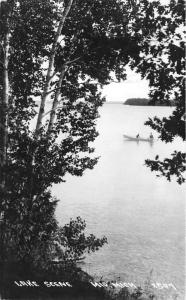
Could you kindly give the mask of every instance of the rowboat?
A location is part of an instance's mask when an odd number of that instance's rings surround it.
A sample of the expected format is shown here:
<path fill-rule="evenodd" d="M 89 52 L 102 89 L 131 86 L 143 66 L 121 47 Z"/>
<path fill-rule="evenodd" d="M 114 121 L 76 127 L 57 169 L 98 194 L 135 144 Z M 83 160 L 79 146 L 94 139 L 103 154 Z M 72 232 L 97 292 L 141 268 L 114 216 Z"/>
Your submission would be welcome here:
<path fill-rule="evenodd" d="M 132 137 L 127 135 L 123 135 L 125 138 L 131 141 L 140 141 L 153 142 L 154 140 L 154 138 L 147 138 L 137 137 L 139 138 L 135 137 Z"/>

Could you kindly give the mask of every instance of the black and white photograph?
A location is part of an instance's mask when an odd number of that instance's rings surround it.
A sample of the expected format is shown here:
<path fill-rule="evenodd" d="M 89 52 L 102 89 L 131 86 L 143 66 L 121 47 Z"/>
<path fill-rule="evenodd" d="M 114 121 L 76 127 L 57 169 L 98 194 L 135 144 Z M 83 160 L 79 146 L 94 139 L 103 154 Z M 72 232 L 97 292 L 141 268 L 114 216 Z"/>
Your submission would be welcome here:
<path fill-rule="evenodd" d="M 185 206 L 186 196 L 185 179 L 186 163 L 185 130 L 186 121 L 185 102 L 185 4 L 182 0 L 0 0 L 0 300 L 172 300 L 186 300 L 185 281 Z"/>

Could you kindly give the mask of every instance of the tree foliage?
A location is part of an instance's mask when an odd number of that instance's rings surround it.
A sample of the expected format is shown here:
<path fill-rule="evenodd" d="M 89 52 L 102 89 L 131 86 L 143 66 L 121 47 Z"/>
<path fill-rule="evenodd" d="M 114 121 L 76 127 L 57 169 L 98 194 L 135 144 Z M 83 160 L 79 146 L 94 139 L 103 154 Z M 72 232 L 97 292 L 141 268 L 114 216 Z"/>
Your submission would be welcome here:
<path fill-rule="evenodd" d="M 34 253 L 47 247 L 58 227 L 54 214 L 56 200 L 52 198 L 50 191 L 52 184 L 63 182 L 67 173 L 78 176 L 82 175 L 86 169 L 92 169 L 97 162 L 98 158 L 93 156 L 94 149 L 91 144 L 98 135 L 95 127 L 98 116 L 98 108 L 102 105 L 103 101 L 100 90 L 103 84 L 109 83 L 111 79 L 110 73 L 113 72 L 118 81 L 126 78 L 125 67 L 131 57 L 135 59 L 138 55 L 140 50 L 137 39 L 130 35 L 127 26 L 128 21 L 135 13 L 130 3 L 117 0 L 76 1 L 24 0 L 9 0 L 1 2 L 0 20 L 3 25 L 0 32 L 1 39 L 0 58 L 0 89 L 2 113 L 0 117 L 1 131 L 0 138 L 5 137 L 1 151 L 1 170 L 0 186 L 1 200 L 0 204 L 1 220 L 1 251 L 3 261 L 12 257 L 18 260 L 33 261 Z M 87 249 L 94 251 L 103 244 L 105 240 L 97 241 L 93 235 L 89 239 L 83 238 L 84 245 L 76 251 L 68 238 L 66 243 L 72 252 L 75 259 Z M 78 226 L 78 221 L 69 225 L 75 228 L 79 226 L 83 231 L 84 223 Z M 64 229 L 59 231 L 59 236 L 64 237 L 66 233 Z M 5 85 L 5 72 L 7 81 Z M 39 221 L 37 225 L 36 216 Z"/>
<path fill-rule="evenodd" d="M 149 80 L 151 104 L 164 104 L 171 105 L 172 101 L 177 105 L 170 117 L 160 119 L 156 117 L 147 121 L 146 124 L 159 133 L 159 138 L 166 143 L 171 142 L 178 137 L 185 141 L 185 121 L 184 117 L 185 109 L 185 91 L 184 76 L 185 72 L 184 51 L 184 44 L 183 29 L 185 17 L 184 12 L 184 1 L 180 0 L 171 0 L 169 5 L 163 5 L 158 1 L 151 2 L 144 0 L 141 3 L 136 21 L 133 26 L 136 35 L 141 36 L 141 47 L 140 60 L 132 60 L 131 67 L 136 69 L 143 77 Z M 147 160 L 146 164 L 150 167 L 152 171 L 159 171 L 159 174 L 166 177 L 170 181 L 173 175 L 177 177 L 177 183 L 182 184 L 185 180 L 184 176 L 185 166 L 185 154 L 179 151 L 175 151 L 170 158 L 166 158 L 163 162 L 157 156 L 155 160 Z"/>
<path fill-rule="evenodd" d="M 54 249 L 55 247 L 54 255 L 58 254 L 57 257 L 67 264 L 75 263 L 82 260 L 84 257 L 83 255 L 86 253 L 95 252 L 107 242 L 106 236 L 98 240 L 93 234 L 86 236 L 84 232 L 86 225 L 85 221 L 79 217 L 75 220 L 70 219 L 70 223 L 62 227 L 59 227 L 57 232 L 55 237 L 54 235 Z"/>

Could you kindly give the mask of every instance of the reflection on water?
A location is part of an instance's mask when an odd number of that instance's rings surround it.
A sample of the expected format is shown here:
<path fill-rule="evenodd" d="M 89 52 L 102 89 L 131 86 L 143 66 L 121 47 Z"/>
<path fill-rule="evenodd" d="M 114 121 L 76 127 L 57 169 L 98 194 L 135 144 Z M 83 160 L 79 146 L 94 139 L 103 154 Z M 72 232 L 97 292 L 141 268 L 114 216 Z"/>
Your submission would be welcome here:
<path fill-rule="evenodd" d="M 165 283 L 173 283 L 179 290 L 183 292 L 184 279 L 184 188 L 175 182 L 168 183 L 164 178 L 157 178 L 144 164 L 144 160 L 148 158 L 154 158 L 157 153 L 162 159 L 175 150 L 183 149 L 183 143 L 178 140 L 171 144 L 165 144 L 157 140 L 152 143 L 139 141 L 127 141 L 122 134 L 134 136 L 138 133 L 142 136 L 149 137 L 151 129 L 143 124 L 149 117 L 170 115 L 172 108 L 162 107 L 138 107 L 115 104 L 105 104 L 100 111 L 101 117 L 98 122 L 97 127 L 100 134 L 95 142 L 96 154 L 101 157 L 94 170 L 87 171 L 83 177 L 67 177 L 67 182 L 53 187 L 53 193 L 62 200 L 58 203 L 57 218 L 61 224 L 68 222 L 70 218 L 80 216 L 87 221 L 87 231 L 99 236 L 106 235 L 108 239 L 108 245 L 104 246 L 101 250 L 87 258 L 84 268 L 91 274 L 106 279 L 115 279 L 119 276 L 121 281 L 140 282 L 153 270 L 153 280 Z M 152 132 L 155 138 L 157 139 L 156 132 Z"/>

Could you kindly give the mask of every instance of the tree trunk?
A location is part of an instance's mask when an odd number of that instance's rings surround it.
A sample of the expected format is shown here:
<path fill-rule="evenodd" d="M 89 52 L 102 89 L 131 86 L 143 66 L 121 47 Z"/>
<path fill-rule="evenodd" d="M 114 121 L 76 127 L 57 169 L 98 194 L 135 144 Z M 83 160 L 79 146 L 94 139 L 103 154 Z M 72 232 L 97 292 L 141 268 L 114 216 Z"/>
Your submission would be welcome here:
<path fill-rule="evenodd" d="M 59 79 L 57 86 L 57 88 L 53 102 L 52 110 L 50 114 L 50 119 L 48 129 L 48 133 L 50 133 L 52 129 L 54 123 L 56 112 L 57 107 L 59 102 L 59 99 L 61 91 L 62 82 L 65 74 L 66 67 L 67 66 L 63 65 L 61 73 Z"/>
<path fill-rule="evenodd" d="M 58 25 L 58 27 L 54 40 L 52 47 L 51 52 L 49 59 L 49 64 L 46 77 L 43 94 L 42 93 L 40 108 L 37 121 L 36 130 L 36 137 L 40 136 L 39 135 L 39 131 L 42 125 L 42 120 L 44 116 L 45 112 L 45 106 L 48 93 L 49 95 L 50 82 L 51 82 L 54 65 L 54 61 L 57 47 L 57 44 L 65 21 L 70 11 L 71 7 L 73 3 L 73 0 L 69 0 L 67 7 L 65 8 Z"/>
<path fill-rule="evenodd" d="M 0 184 L 4 186 L 4 176 L 2 171 L 4 166 L 6 165 L 7 155 L 7 147 L 8 127 L 8 112 L 9 92 L 9 85 L 8 70 L 9 50 L 9 42 L 10 36 L 8 31 L 5 36 L 4 43 L 4 47 L 3 68 L 3 90 L 1 102 L 0 125 L 0 166 L 1 170 L 0 175 Z"/>
<path fill-rule="evenodd" d="M 3 69 L 2 73 L 3 79 L 3 88 L 2 97 L 0 100 L 0 193 L 4 194 L 5 188 L 6 188 L 5 175 L 5 169 L 7 161 L 7 151 L 8 129 L 8 114 L 9 92 L 9 79 L 8 74 L 9 52 L 9 48 L 10 36 L 9 31 L 8 29 L 4 39 L 3 47 L 4 51 L 3 60 Z M 4 213 L 3 208 L 0 212 L 0 252 L 1 256 L 0 257 L 2 261 L 2 268 L 4 268 L 4 258 L 5 248 L 4 241 L 5 239 L 6 221 L 4 217 Z M 4 203 L 5 200 L 4 197 L 0 197 L 1 203 Z"/>

